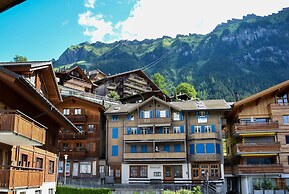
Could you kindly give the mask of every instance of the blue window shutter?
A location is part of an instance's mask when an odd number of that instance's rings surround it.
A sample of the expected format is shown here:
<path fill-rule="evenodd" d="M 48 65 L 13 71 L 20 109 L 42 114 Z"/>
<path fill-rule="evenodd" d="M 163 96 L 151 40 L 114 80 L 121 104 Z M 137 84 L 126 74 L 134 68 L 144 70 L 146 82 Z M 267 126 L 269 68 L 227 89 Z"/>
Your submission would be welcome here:
<path fill-rule="evenodd" d="M 144 118 L 144 111 L 140 111 L 140 118 Z"/>
<path fill-rule="evenodd" d="M 131 145 L 131 153 L 136 153 L 137 152 L 137 148 L 136 145 Z"/>
<path fill-rule="evenodd" d="M 159 134 L 162 134 L 163 132 L 163 127 L 160 127 L 159 132 Z"/>
<path fill-rule="evenodd" d="M 140 128 L 137 128 L 137 134 L 141 134 L 141 132 Z"/>
<path fill-rule="evenodd" d="M 166 110 L 166 116 L 167 118 L 170 117 L 169 110 Z"/>
<path fill-rule="evenodd" d="M 195 154 L 195 148 L 194 144 L 190 144 L 190 154 Z"/>
<path fill-rule="evenodd" d="M 220 144 L 218 143 L 216 143 L 216 153 L 219 154 L 221 153 Z"/>
<path fill-rule="evenodd" d="M 153 118 L 153 112 L 154 111 L 150 110 L 150 118 Z"/>
<path fill-rule="evenodd" d="M 215 125 L 213 124 L 211 125 L 212 131 L 212 132 L 216 132 L 215 129 Z"/>
<path fill-rule="evenodd" d="M 197 110 L 196 114 L 197 118 L 199 116 L 199 112 Z"/>
<path fill-rule="evenodd" d="M 147 145 L 141 145 L 141 152 L 143 153 L 147 153 Z"/>
<path fill-rule="evenodd" d="M 210 112 L 206 111 L 206 117 L 209 117 L 209 113 Z"/>
<path fill-rule="evenodd" d="M 129 121 L 130 119 L 130 115 L 126 115 L 126 120 Z"/>
<path fill-rule="evenodd" d="M 184 125 L 180 126 L 180 132 L 183 133 L 184 133 Z"/>
<path fill-rule="evenodd" d="M 207 154 L 211 154 L 215 153 L 215 146 L 214 145 L 216 144 L 212 143 L 207 143 L 206 146 L 206 152 Z"/>
<path fill-rule="evenodd" d="M 152 129 L 150 128 L 148 128 L 148 134 L 152 134 Z"/>
<path fill-rule="evenodd" d="M 182 112 L 180 112 L 180 120 L 184 120 L 184 118 Z"/>
<path fill-rule="evenodd" d="M 118 121 L 118 115 L 112 115 L 112 121 Z"/>
<path fill-rule="evenodd" d="M 201 132 L 204 133 L 205 131 L 205 126 L 201 126 Z"/>
<path fill-rule="evenodd" d="M 160 110 L 156 110 L 156 118 L 160 118 Z"/>
<path fill-rule="evenodd" d="M 118 156 L 118 145 L 112 145 L 112 156 Z"/>
<path fill-rule="evenodd" d="M 174 147 L 174 152 L 181 152 L 181 148 L 180 144 L 175 144 Z"/>
<path fill-rule="evenodd" d="M 118 128 L 112 128 L 112 137 L 113 139 L 117 139 L 118 137 Z"/>
<path fill-rule="evenodd" d="M 170 146 L 168 145 L 164 145 L 164 151 L 169 152 L 170 152 Z"/>
<path fill-rule="evenodd" d="M 131 134 L 131 128 L 129 127 L 127 127 L 127 134 Z"/>
<path fill-rule="evenodd" d="M 191 125 L 191 133 L 194 133 L 194 125 Z"/>
<path fill-rule="evenodd" d="M 196 153 L 199 154 L 204 154 L 205 153 L 205 149 L 204 144 L 196 144 Z"/>

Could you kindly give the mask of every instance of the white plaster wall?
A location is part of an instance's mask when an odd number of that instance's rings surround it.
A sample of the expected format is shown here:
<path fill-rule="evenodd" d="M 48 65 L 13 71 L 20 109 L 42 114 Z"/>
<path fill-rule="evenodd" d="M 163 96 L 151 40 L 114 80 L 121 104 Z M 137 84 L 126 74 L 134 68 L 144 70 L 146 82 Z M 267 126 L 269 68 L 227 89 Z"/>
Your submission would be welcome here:
<path fill-rule="evenodd" d="M 96 175 L 97 169 L 96 170 L 97 165 L 96 161 L 93 161 L 92 164 L 92 175 Z"/>
<path fill-rule="evenodd" d="M 129 183 L 129 165 L 127 164 L 122 164 L 122 170 L 121 171 L 122 175 L 121 173 L 122 183 Z"/>
<path fill-rule="evenodd" d="M 249 194 L 249 188 L 248 181 L 248 177 L 241 177 L 241 182 L 242 194 Z"/>
<path fill-rule="evenodd" d="M 35 191 L 40 190 L 41 190 L 41 194 L 49 194 L 49 189 L 52 189 L 53 187 L 53 193 L 55 193 L 56 189 L 56 182 L 44 182 L 42 186 L 39 188 L 24 189 L 20 189 L 16 191 L 16 194 L 20 194 L 20 192 L 26 192 L 26 194 L 35 194 Z"/>

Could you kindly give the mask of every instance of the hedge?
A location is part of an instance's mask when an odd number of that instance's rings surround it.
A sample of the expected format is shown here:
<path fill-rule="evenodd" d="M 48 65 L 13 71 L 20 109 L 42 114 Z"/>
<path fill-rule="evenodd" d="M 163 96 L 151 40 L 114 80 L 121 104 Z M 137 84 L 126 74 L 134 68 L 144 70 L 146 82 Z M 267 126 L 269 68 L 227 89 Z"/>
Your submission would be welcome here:
<path fill-rule="evenodd" d="M 58 186 L 56 190 L 56 194 L 110 194 L 112 193 L 111 189 L 105 188 L 76 188 L 70 187 Z"/>

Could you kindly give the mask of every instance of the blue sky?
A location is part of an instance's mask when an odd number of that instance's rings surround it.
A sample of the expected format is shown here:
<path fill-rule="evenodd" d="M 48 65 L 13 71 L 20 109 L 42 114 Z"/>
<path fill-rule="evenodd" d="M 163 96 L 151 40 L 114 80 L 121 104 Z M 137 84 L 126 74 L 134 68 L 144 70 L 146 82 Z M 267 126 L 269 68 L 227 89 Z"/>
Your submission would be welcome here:
<path fill-rule="evenodd" d="M 30 60 L 50 60 L 53 58 L 58 59 L 62 52 L 71 45 L 78 44 L 85 41 L 93 42 L 98 41 L 107 42 L 111 42 L 122 39 L 134 40 L 135 39 L 141 40 L 145 38 L 158 38 L 164 35 L 174 37 L 178 34 L 185 34 L 194 33 L 205 34 L 213 30 L 215 26 L 232 18 L 242 18 L 242 16 L 253 13 L 257 15 L 267 15 L 278 11 L 285 7 L 289 7 L 289 1 L 285 0 L 220 0 L 216 1 L 208 0 L 26 0 L 25 2 L 6 11 L 0 14 L 0 61 L 12 61 L 15 55 L 20 55 L 25 56 Z"/>

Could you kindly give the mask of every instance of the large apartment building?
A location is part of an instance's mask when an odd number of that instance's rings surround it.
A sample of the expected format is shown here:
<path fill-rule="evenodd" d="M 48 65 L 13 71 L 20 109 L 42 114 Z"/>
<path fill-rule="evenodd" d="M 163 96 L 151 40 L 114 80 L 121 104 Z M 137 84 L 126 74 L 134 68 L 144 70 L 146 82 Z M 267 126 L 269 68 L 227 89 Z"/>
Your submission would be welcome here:
<path fill-rule="evenodd" d="M 91 100 L 89 100 L 83 97 L 69 96 L 64 98 L 62 103 L 57 104 L 57 108 L 78 128 L 81 133 L 77 133 L 69 131 L 65 131 L 60 134 L 59 143 L 60 149 L 59 172 L 59 177 L 64 177 L 64 170 L 68 178 L 91 178 L 95 179 L 100 177 L 99 170 L 104 171 L 104 164 L 100 165 L 101 159 L 104 161 L 105 153 L 105 126 L 104 109 L 102 105 Z M 68 159 L 66 163 L 66 167 L 64 169 L 64 155 L 68 155 Z"/>
<path fill-rule="evenodd" d="M 224 112 L 230 110 L 230 106 L 223 100 L 188 101 L 182 102 L 166 102 L 156 97 L 152 97 L 141 103 L 116 105 L 111 106 L 105 113 L 107 117 L 107 163 L 109 167 L 109 174 L 114 177 L 115 182 L 124 183 L 139 183 L 155 181 L 166 183 L 186 182 L 193 183 L 199 183 L 208 177 L 211 183 L 221 184 L 224 178 L 221 142 L 222 134 L 222 116 Z"/>
<path fill-rule="evenodd" d="M 61 102 L 61 97 L 58 91 L 51 62 L 25 62 L 21 63 L 0 63 L 0 88 L 1 92 L 0 99 L 0 193 L 9 194 L 30 194 L 34 193 L 51 194 L 55 193 L 56 184 L 57 148 L 58 132 L 64 128 L 74 131 L 79 131 L 70 121 L 59 112 L 53 104 Z"/>
<path fill-rule="evenodd" d="M 236 191 L 244 194 L 253 193 L 253 189 L 260 189 L 264 183 L 264 179 L 278 189 L 285 189 L 289 182 L 289 106 L 288 102 L 289 80 L 281 83 L 256 94 L 235 103 L 230 113 L 227 117 L 227 124 L 226 128 L 228 161 L 226 168 L 227 191 Z"/>

